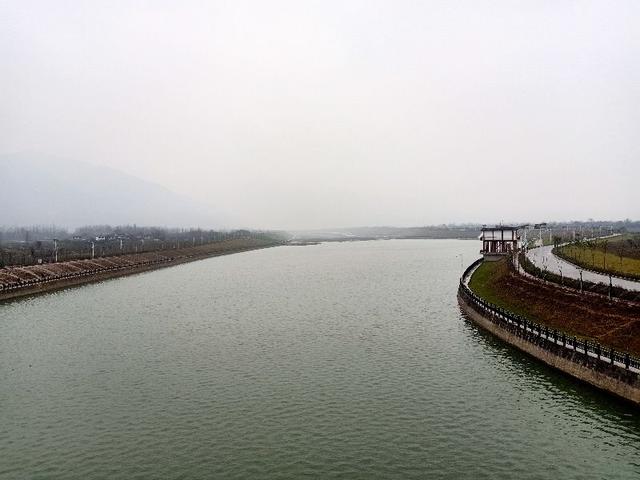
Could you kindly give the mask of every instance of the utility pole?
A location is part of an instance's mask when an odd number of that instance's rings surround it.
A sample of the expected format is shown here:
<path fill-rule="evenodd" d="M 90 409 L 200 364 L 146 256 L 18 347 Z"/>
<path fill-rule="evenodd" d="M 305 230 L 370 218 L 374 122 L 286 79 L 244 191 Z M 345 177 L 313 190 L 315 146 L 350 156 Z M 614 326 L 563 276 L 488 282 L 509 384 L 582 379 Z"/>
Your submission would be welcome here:
<path fill-rule="evenodd" d="M 94 259 L 95 257 L 95 244 L 92 240 L 91 245 L 91 258 Z"/>
<path fill-rule="evenodd" d="M 58 261 L 58 246 L 57 244 L 58 240 L 54 238 L 53 240 L 54 244 L 54 263 L 57 263 Z"/>

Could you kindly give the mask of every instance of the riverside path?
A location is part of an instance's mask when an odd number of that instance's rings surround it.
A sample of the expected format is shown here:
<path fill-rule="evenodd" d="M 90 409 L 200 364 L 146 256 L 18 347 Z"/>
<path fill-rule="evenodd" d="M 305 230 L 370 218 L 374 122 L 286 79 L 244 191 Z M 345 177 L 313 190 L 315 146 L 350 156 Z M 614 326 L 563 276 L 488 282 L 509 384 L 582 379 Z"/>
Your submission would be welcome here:
<path fill-rule="evenodd" d="M 576 279 L 580 279 L 580 274 L 581 270 L 583 280 L 595 283 L 600 283 L 609 284 L 609 276 L 580 268 L 573 264 L 564 260 L 552 253 L 553 246 L 544 246 L 531 249 L 526 254 L 529 259 L 538 267 L 563 276 Z M 612 276 L 611 281 L 612 285 L 633 291 L 640 291 L 640 282 L 619 278 Z"/>

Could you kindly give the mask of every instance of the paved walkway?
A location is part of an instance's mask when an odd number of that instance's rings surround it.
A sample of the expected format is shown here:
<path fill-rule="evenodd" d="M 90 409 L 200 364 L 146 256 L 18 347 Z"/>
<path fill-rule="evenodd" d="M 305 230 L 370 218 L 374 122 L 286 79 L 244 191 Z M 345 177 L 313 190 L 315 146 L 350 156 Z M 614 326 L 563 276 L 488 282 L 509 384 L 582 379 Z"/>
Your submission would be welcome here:
<path fill-rule="evenodd" d="M 558 257 L 552 253 L 553 246 L 545 246 L 532 249 L 527 252 L 527 257 L 538 267 L 542 269 L 546 268 L 550 272 L 563 275 L 570 278 L 579 279 L 581 269 L 566 261 Z M 625 289 L 635 291 L 640 291 L 640 282 L 612 277 L 612 284 Z M 585 270 L 582 270 L 583 274 L 583 280 L 591 282 L 609 284 L 609 276 Z"/>

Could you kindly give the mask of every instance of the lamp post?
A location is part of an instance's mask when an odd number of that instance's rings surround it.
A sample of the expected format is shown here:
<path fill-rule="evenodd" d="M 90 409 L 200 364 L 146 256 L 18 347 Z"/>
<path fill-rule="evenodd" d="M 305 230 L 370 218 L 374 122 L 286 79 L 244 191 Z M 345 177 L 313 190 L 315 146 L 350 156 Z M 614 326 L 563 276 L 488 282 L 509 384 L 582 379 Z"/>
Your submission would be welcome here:
<path fill-rule="evenodd" d="M 612 276 L 613 275 L 609 274 L 609 295 L 608 295 L 610 302 L 612 298 Z"/>
<path fill-rule="evenodd" d="M 579 271 L 580 277 L 580 292 L 582 295 L 583 291 L 583 271 L 581 270 Z"/>
<path fill-rule="evenodd" d="M 560 273 L 561 285 L 563 285 L 563 276 L 562 267 L 560 262 L 559 259 L 556 259 L 559 272 Z"/>

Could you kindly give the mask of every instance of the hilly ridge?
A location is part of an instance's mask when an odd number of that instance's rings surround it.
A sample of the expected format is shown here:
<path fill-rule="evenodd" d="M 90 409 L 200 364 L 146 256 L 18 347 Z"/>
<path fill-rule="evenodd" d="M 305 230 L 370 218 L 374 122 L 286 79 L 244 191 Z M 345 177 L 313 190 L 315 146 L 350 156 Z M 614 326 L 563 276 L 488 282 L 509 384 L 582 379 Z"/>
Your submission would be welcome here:
<path fill-rule="evenodd" d="M 0 225 L 52 224 L 69 227 L 91 224 L 128 224 L 163 225 L 178 227 L 220 227 L 220 216 L 213 213 L 210 209 L 188 197 L 171 191 L 160 185 L 152 183 L 110 168 L 72 160 L 35 155 L 0 155 Z"/>

